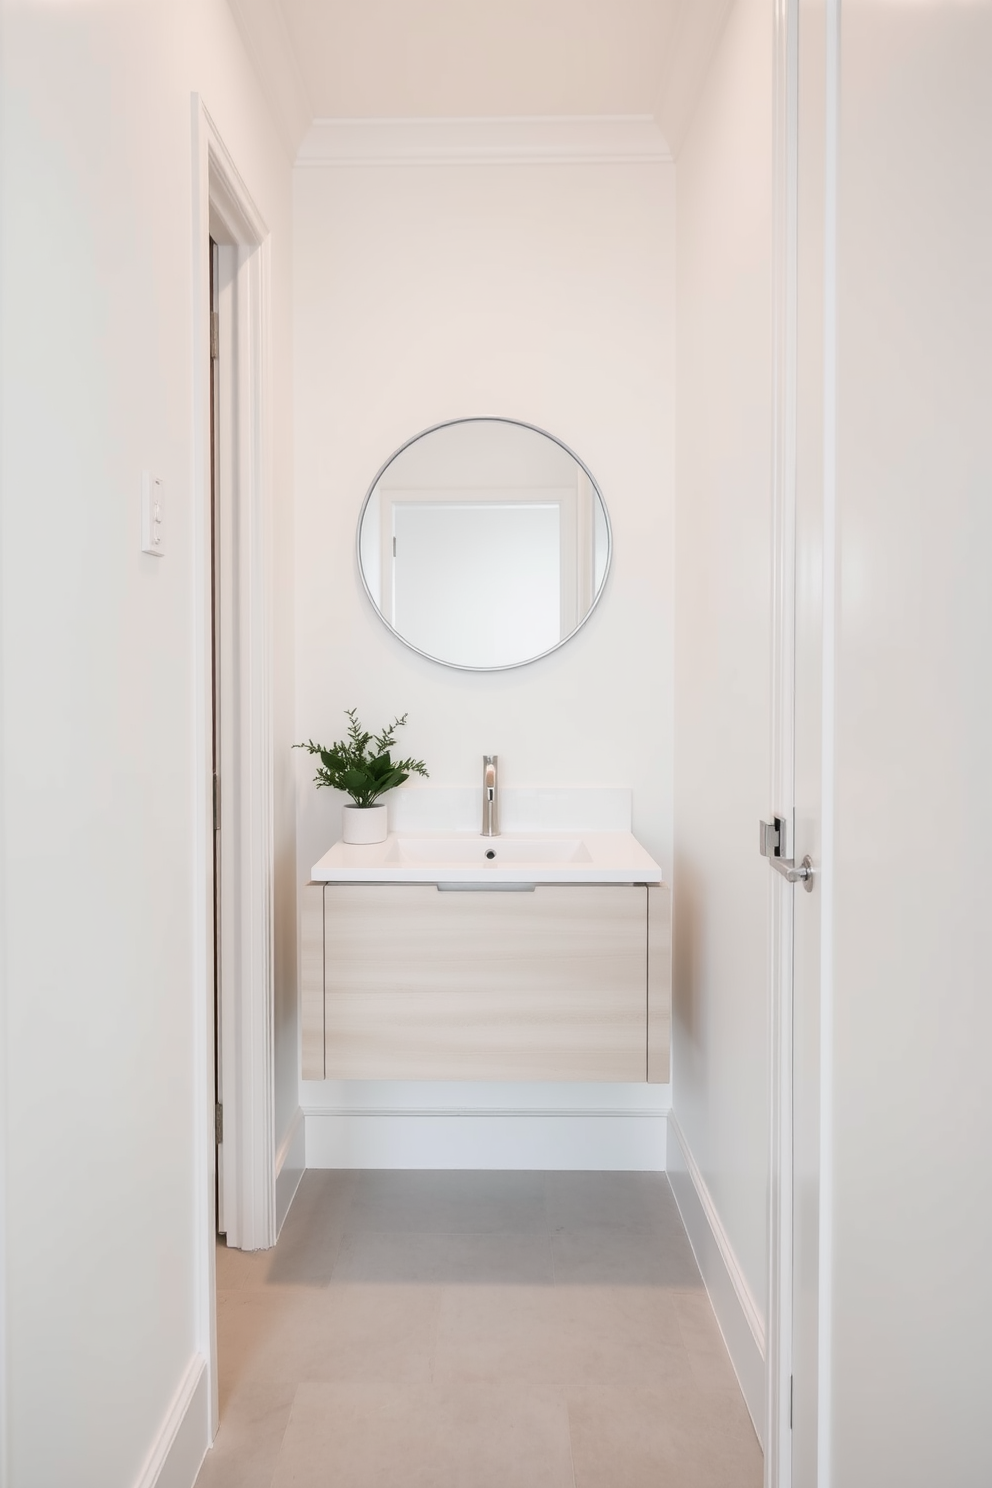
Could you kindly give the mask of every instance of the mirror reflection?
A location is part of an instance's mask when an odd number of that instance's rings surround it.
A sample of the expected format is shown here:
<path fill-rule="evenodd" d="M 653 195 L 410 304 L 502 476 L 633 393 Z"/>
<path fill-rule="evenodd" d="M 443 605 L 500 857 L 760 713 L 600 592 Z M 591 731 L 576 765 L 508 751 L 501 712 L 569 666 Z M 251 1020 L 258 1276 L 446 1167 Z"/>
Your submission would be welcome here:
<path fill-rule="evenodd" d="M 359 563 L 366 590 L 384 621 L 410 646 L 434 660 L 464 669 L 500 669 L 522 665 L 556 648 L 581 626 L 602 593 L 610 558 L 610 526 L 601 493 L 583 463 L 552 436 L 528 425 L 499 418 L 460 420 L 431 429 L 409 441 L 381 470 L 363 505 L 358 537 Z"/>

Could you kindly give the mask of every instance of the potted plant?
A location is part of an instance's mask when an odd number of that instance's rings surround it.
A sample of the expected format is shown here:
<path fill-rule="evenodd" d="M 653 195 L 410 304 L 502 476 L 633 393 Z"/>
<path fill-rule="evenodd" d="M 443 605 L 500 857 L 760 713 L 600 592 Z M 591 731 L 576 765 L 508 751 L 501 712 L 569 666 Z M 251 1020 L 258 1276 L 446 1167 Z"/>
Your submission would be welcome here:
<path fill-rule="evenodd" d="M 384 793 L 404 783 L 412 772 L 427 778 L 428 772 L 423 761 L 411 759 L 393 760 L 390 752 L 395 746 L 397 729 L 406 724 L 407 714 L 395 719 L 392 725 L 378 734 L 371 734 L 363 729 L 357 718 L 357 709 L 345 710 L 349 725 L 347 738 L 327 748 L 311 741 L 293 746 L 319 756 L 321 761 L 314 778 L 316 786 L 338 789 L 351 797 L 351 803 L 343 808 L 343 841 L 354 844 L 372 844 L 385 840 L 387 833 L 387 808 L 379 799 Z"/>

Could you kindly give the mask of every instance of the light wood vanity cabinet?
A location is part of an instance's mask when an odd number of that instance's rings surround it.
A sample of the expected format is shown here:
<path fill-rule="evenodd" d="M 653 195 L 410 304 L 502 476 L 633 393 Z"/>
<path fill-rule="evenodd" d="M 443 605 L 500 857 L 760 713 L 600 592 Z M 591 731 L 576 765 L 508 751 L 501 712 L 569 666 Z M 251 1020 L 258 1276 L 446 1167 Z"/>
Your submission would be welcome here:
<path fill-rule="evenodd" d="M 303 1078 L 624 1081 L 668 1082 L 671 1008 L 670 895 L 665 885 L 540 885 L 531 892 L 449 892 L 432 885 L 309 883 L 303 890 L 302 959 Z"/>

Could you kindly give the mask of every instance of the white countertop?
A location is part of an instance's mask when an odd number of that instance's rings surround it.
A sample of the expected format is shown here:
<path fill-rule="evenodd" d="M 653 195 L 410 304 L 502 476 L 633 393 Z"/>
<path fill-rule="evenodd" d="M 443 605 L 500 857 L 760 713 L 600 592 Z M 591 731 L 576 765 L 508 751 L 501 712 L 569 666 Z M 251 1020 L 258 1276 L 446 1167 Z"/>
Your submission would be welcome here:
<path fill-rule="evenodd" d="M 488 839 L 477 833 L 390 833 L 382 843 L 362 846 L 337 842 L 311 870 L 314 882 L 361 883 L 435 883 L 471 885 L 494 888 L 516 884 L 633 883 L 661 883 L 662 870 L 629 831 L 583 831 L 579 832 L 511 832 Z"/>

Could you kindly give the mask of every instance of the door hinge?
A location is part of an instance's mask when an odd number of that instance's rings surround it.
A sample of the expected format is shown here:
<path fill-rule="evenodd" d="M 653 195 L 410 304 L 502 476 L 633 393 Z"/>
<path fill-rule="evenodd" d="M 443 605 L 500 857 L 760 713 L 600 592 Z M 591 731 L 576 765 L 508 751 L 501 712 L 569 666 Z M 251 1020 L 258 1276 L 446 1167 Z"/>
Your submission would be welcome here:
<path fill-rule="evenodd" d="M 220 830 L 221 812 L 221 797 L 219 776 L 215 773 L 212 778 L 213 810 L 213 828 L 215 832 Z"/>
<path fill-rule="evenodd" d="M 395 535 L 392 540 L 392 555 L 395 559 L 397 552 L 397 541 Z"/>
<path fill-rule="evenodd" d="M 223 1143 L 223 1106 L 218 1101 L 215 1105 L 215 1142 L 217 1146 Z"/>
<path fill-rule="evenodd" d="M 793 1410 L 794 1388 L 794 1376 L 790 1376 L 789 1407 L 789 1429 L 792 1430 L 793 1426 Z"/>
<path fill-rule="evenodd" d="M 210 315 L 210 356 L 212 361 L 219 360 L 219 316 L 218 312 L 214 311 Z"/>

